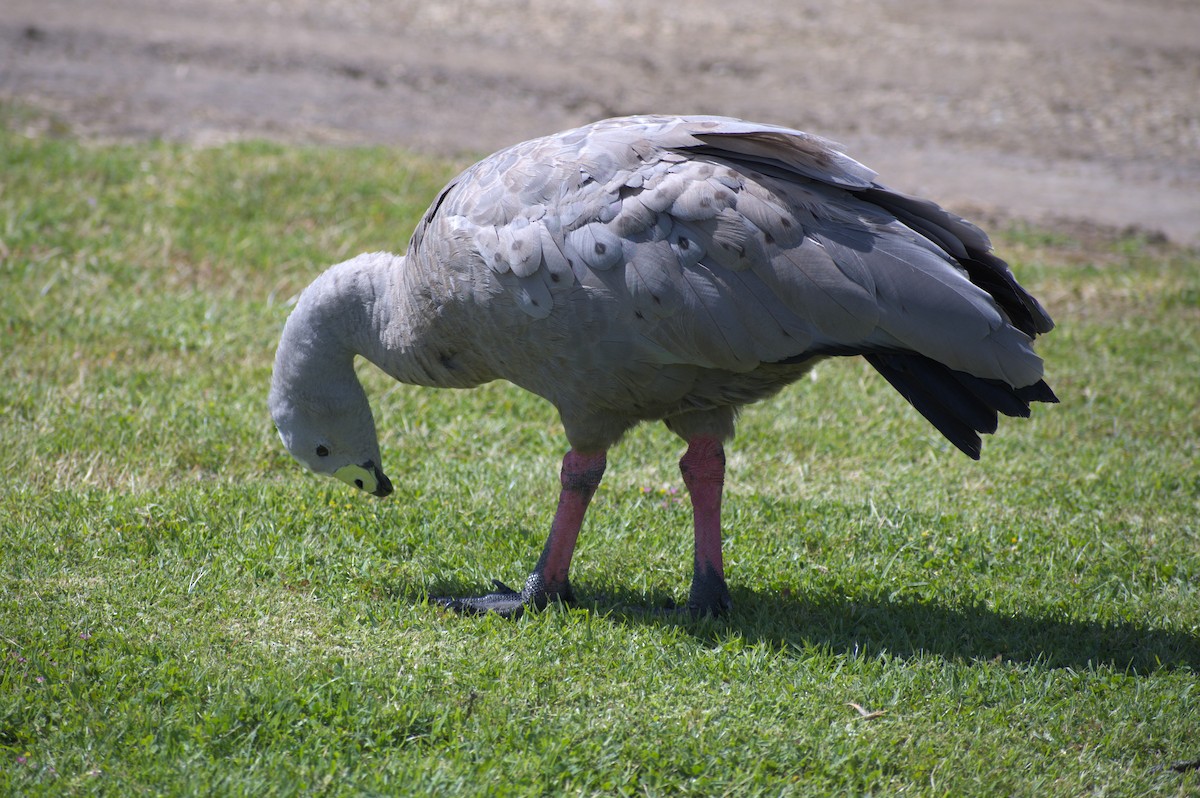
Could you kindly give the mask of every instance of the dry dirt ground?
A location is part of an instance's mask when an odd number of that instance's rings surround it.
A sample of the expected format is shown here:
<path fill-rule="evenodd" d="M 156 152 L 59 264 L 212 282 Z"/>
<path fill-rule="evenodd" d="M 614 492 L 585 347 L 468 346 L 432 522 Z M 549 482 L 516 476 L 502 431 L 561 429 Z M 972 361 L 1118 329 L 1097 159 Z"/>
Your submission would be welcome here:
<path fill-rule="evenodd" d="M 1181 243 L 1200 244 L 1200 3 L 1195 0 L 674 0 L 263 0 L 4 0 L 0 5 L 0 96 L 45 109 L 85 136 L 109 139 L 163 138 L 204 144 L 248 137 L 349 144 L 380 143 L 444 154 L 483 154 L 508 143 L 607 116 L 643 112 L 718 113 L 795 126 L 838 140 L 894 187 L 927 195 L 960 210 L 1043 222 L 1062 220 L 1160 232 Z"/>

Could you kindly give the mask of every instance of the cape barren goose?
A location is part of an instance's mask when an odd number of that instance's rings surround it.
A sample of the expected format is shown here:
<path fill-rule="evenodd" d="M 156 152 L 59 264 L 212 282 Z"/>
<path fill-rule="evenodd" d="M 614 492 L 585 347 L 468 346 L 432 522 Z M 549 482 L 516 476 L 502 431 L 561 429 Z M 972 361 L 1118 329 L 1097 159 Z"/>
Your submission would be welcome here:
<path fill-rule="evenodd" d="M 561 494 L 545 548 L 520 592 L 502 585 L 487 596 L 442 600 L 457 611 L 513 614 L 571 596 L 568 569 L 586 509 L 606 469 L 606 451 L 640 421 L 660 419 L 688 444 L 679 465 L 694 508 L 694 572 L 687 608 L 693 615 L 725 613 L 731 606 L 722 562 L 720 512 L 725 463 L 723 450 L 740 406 L 770 396 L 827 357 L 862 355 L 957 448 L 978 459 L 981 434 L 995 431 L 998 415 L 1029 416 L 1031 402 L 1056 402 L 1031 342 L 1054 325 L 1039 303 L 1020 286 L 980 229 L 928 201 L 892 191 L 875 182 L 875 174 L 825 140 L 794 130 L 722 117 L 647 117 L 612 119 L 509 147 L 469 167 L 440 193 L 414 232 L 406 255 L 365 254 L 329 269 L 304 291 L 286 323 L 277 354 L 268 403 L 286 449 L 306 466 L 383 497 L 393 490 L 383 471 L 372 412 L 351 363 L 359 354 L 400 382 L 461 389 L 502 378 L 547 399 L 558 409 L 570 448 L 561 466 Z"/>

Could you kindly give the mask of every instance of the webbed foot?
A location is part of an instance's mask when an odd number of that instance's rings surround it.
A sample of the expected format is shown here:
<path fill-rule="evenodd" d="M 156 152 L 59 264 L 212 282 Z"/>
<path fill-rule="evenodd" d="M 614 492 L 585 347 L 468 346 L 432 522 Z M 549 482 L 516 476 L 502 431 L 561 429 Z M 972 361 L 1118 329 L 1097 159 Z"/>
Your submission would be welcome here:
<path fill-rule="evenodd" d="M 695 575 L 687 604 L 682 609 L 694 619 L 704 617 L 720 617 L 728 615 L 732 611 L 733 603 L 726 582 L 722 575 L 710 568 L 699 572 Z"/>
<path fill-rule="evenodd" d="M 543 610 L 551 600 L 570 602 L 574 600 L 568 583 L 562 589 L 552 592 L 545 588 L 544 581 L 540 574 L 535 572 L 527 579 L 523 590 L 518 592 L 499 580 L 492 580 L 498 591 L 483 596 L 458 598 L 451 597 L 431 599 L 433 602 L 463 615 L 479 615 L 494 613 L 504 618 L 516 620 L 528 609 Z"/>

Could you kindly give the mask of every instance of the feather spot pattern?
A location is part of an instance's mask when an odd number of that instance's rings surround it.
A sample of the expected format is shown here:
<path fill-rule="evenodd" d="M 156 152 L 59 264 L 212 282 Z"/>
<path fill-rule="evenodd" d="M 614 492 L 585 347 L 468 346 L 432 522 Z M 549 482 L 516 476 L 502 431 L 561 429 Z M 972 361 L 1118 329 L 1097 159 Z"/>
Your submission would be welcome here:
<path fill-rule="evenodd" d="M 499 233 L 496 228 L 490 225 L 478 227 L 475 233 L 475 244 L 481 258 L 485 264 L 497 273 L 502 274 L 509 271 L 509 261 L 502 250 Z"/>
<path fill-rule="evenodd" d="M 591 223 L 570 232 L 567 237 L 567 245 L 588 267 L 598 270 L 612 269 L 622 258 L 622 246 L 620 238 L 603 224 Z"/>
<path fill-rule="evenodd" d="M 558 241 L 548 228 L 544 225 L 537 225 L 540 237 L 540 249 L 543 263 L 546 269 L 550 273 L 552 282 L 570 285 L 573 281 L 575 276 L 570 261 L 564 253 Z"/>
<path fill-rule="evenodd" d="M 680 266 L 670 245 L 665 240 L 632 246 L 625 272 L 627 286 L 637 314 L 644 318 L 661 318 L 675 313 L 681 305 L 680 286 Z"/>
<path fill-rule="evenodd" d="M 506 260 L 513 273 L 521 277 L 529 276 L 541 265 L 541 247 L 540 224 L 530 224 L 527 218 L 517 217 L 512 224 L 498 230 L 499 250 Z"/>

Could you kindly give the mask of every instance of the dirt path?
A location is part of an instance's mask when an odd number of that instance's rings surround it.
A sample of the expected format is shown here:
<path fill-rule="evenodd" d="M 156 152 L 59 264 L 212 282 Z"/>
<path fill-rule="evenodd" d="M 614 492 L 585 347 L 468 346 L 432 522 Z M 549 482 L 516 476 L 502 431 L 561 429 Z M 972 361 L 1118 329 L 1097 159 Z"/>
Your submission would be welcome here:
<path fill-rule="evenodd" d="M 202 144 L 249 136 L 296 141 L 391 144 L 439 153 L 480 154 L 524 138 L 611 115 L 651 111 L 719 113 L 792 125 L 838 140 L 894 187 L 929 195 L 953 207 L 1041 221 L 1062 219 L 1159 231 L 1180 242 L 1200 245 L 1200 5 L 1192 0 L 992 0 L 984 4 L 943 0 L 762 0 L 741 4 L 718 0 L 654 4 L 631 0 L 275 0 L 256 4 L 230 0 L 6 0 L 0 8 L 0 95 L 47 109 L 85 135 L 108 138 L 164 137 Z"/>

